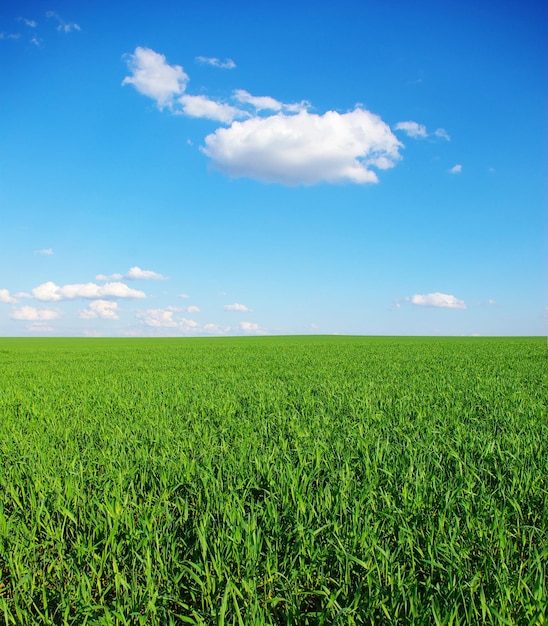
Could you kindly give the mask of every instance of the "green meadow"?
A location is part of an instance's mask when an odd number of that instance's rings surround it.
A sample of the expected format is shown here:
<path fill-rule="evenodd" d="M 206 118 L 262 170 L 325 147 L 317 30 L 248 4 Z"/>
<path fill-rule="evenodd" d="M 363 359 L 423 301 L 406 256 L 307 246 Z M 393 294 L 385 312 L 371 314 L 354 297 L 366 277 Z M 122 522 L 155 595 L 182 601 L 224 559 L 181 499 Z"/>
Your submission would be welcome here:
<path fill-rule="evenodd" d="M 525 624 L 548 624 L 548 360 L 545 338 L 425 338 L 312 336 L 188 339 L 0 339 L 0 620 L 2 624 L 144 625 Z"/>

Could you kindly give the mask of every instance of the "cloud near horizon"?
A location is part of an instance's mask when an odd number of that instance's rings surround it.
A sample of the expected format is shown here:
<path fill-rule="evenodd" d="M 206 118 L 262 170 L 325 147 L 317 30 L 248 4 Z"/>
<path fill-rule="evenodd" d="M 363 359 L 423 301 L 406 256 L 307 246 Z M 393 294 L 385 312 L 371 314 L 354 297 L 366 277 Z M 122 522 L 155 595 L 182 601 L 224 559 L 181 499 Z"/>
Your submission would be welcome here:
<path fill-rule="evenodd" d="M 70 284 L 62 286 L 58 286 L 53 281 L 48 281 L 33 289 L 30 294 L 23 294 L 23 297 L 29 297 L 43 301 L 57 301 L 79 299 L 124 298 L 137 299 L 146 298 L 146 294 L 141 291 L 129 288 L 126 284 L 118 282 L 109 282 L 103 285 L 98 285 L 94 283 L 76 284 Z"/>
<path fill-rule="evenodd" d="M 393 167 L 401 158 L 399 150 L 404 146 L 380 117 L 361 107 L 345 113 L 330 110 L 322 114 L 309 113 L 310 102 L 286 104 L 270 96 L 255 96 L 242 89 L 235 89 L 227 101 L 185 93 L 189 79 L 182 66 L 168 64 L 164 56 L 148 48 L 137 47 L 133 54 L 124 55 L 131 75 L 124 78 L 122 85 L 130 84 L 140 93 L 154 100 L 160 110 L 167 108 L 173 113 L 184 114 L 190 117 L 209 119 L 227 125 L 206 136 L 201 151 L 210 158 L 214 168 L 231 177 L 245 177 L 269 183 L 278 183 L 291 186 L 346 182 L 360 184 L 379 182 L 376 171 Z"/>
<path fill-rule="evenodd" d="M 42 321 L 56 319 L 61 316 L 59 312 L 52 309 L 42 308 L 44 309 L 37 309 L 36 307 L 28 306 L 24 306 L 19 309 L 15 309 L 10 316 L 13 320 L 34 321 Z"/>

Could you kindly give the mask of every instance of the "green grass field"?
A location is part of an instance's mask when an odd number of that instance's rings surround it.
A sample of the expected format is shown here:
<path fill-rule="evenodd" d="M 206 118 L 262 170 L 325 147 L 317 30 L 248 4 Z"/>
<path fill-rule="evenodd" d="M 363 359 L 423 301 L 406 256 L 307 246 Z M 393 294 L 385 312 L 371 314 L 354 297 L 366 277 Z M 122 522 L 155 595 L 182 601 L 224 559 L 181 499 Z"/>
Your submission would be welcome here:
<path fill-rule="evenodd" d="M 266 337 L 198 339 L 0 339 L 0 619 L 5 625 L 48 624 L 296 624 L 545 624 L 548 604 L 548 357 L 544 338 L 444 338 Z"/>

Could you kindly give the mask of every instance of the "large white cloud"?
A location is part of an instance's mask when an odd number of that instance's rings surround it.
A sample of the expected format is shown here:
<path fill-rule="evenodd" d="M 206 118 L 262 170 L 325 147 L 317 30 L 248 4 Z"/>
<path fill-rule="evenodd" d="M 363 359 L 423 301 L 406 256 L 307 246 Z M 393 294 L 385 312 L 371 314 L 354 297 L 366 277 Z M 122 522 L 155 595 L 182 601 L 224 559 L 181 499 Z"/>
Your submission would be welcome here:
<path fill-rule="evenodd" d="M 411 296 L 408 300 L 412 304 L 420 306 L 439 307 L 444 308 L 463 309 L 467 309 L 465 302 L 457 298 L 453 295 L 436 292 L 434 293 L 426 294 L 424 295 L 418 294 Z"/>
<path fill-rule="evenodd" d="M 76 284 L 70 284 L 62 286 L 58 286 L 53 281 L 49 281 L 40 285 L 32 290 L 30 296 L 38 300 L 45 301 L 56 301 L 77 299 L 126 298 L 138 299 L 147 297 L 145 293 L 141 291 L 129 288 L 126 284 L 119 282 L 109 282 L 103 285 L 98 285 L 94 283 Z"/>
<path fill-rule="evenodd" d="M 79 312 L 79 317 L 85 319 L 101 318 L 102 319 L 111 319 L 115 320 L 119 319 L 117 312 L 118 308 L 118 303 L 106 300 L 97 300 L 90 303 L 89 307 Z"/>
<path fill-rule="evenodd" d="M 30 306 L 25 306 L 14 310 L 10 316 L 12 319 L 30 321 L 40 321 L 57 319 L 60 315 L 59 312 L 52 309 L 40 309 Z"/>
<path fill-rule="evenodd" d="M 124 78 L 122 85 L 132 84 L 138 92 L 155 100 L 159 108 L 171 107 L 176 96 L 184 92 L 188 80 L 188 76 L 180 65 L 168 65 L 165 56 L 147 48 L 137 47 L 134 53 L 126 56 L 127 64 L 133 75 Z"/>
<path fill-rule="evenodd" d="M 377 175 L 371 168 L 386 169 L 394 166 L 400 158 L 399 149 L 402 145 L 381 118 L 364 109 L 358 108 L 351 112 L 343 114 L 333 111 L 320 115 L 302 111 L 296 115 L 279 114 L 264 118 L 257 117 L 241 122 L 235 122 L 228 128 L 221 128 L 206 137 L 203 151 L 218 169 L 233 177 L 248 177 L 267 182 L 277 182 L 290 185 L 310 185 L 322 182 L 374 183 L 378 181 Z"/>

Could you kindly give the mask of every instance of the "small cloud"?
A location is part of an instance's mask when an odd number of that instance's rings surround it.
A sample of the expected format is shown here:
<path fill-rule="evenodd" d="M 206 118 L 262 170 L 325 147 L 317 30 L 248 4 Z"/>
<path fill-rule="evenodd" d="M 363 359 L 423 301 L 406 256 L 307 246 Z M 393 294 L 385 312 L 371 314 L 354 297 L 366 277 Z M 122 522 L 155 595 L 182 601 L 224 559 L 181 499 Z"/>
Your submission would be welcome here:
<path fill-rule="evenodd" d="M 233 60 L 229 58 L 224 61 L 220 61 L 218 58 L 212 57 L 198 56 L 194 59 L 200 64 L 204 64 L 223 69 L 232 69 L 236 68 L 236 64 Z"/>
<path fill-rule="evenodd" d="M 318 330 L 320 328 L 318 324 L 316 323 L 311 323 L 310 325 L 311 329 L 316 330 Z"/>
<path fill-rule="evenodd" d="M 184 293 L 180 294 L 177 297 L 185 299 L 188 299 L 190 296 L 188 294 Z"/>
<path fill-rule="evenodd" d="M 62 32 L 69 33 L 73 31 L 80 31 L 81 27 L 77 23 L 71 22 L 67 22 L 56 13 L 53 11 L 48 11 L 45 16 L 49 19 L 54 19 L 57 23 L 57 30 Z"/>
<path fill-rule="evenodd" d="M 218 121 L 225 124 L 231 124 L 234 119 L 249 116 L 246 112 L 239 109 L 228 104 L 216 101 L 202 95 L 189 95 L 185 94 L 179 98 L 179 102 L 182 106 L 182 111 L 190 117 L 210 119 L 214 121 Z"/>
<path fill-rule="evenodd" d="M 36 254 L 48 256 L 55 254 L 52 248 L 47 248 L 43 249 L 35 250 L 35 254 Z"/>
<path fill-rule="evenodd" d="M 9 291 L 6 289 L 0 289 L 0 302 L 7 303 L 15 303 L 16 299 L 10 295 Z"/>
<path fill-rule="evenodd" d="M 406 121 L 404 122 L 399 122 L 394 126 L 395 130 L 401 130 L 409 136 L 413 138 L 424 138 L 428 136 L 428 134 L 425 126 L 416 122 L 412 121 Z"/>
<path fill-rule="evenodd" d="M 93 319 L 95 318 L 119 320 L 117 313 L 118 307 L 118 303 L 116 302 L 104 300 L 97 300 L 90 303 L 89 307 L 79 312 L 79 317 L 83 319 Z"/>
<path fill-rule="evenodd" d="M 157 105 L 160 110 L 165 107 L 172 108 L 176 96 L 182 94 L 185 90 L 189 77 L 184 71 L 182 66 L 176 65 L 168 65 L 165 56 L 147 48 L 137 47 L 133 54 L 125 55 L 126 63 L 133 74 L 124 78 L 122 85 L 131 84 L 138 92 L 155 100 Z"/>
<path fill-rule="evenodd" d="M 254 107 L 258 111 L 264 110 L 281 111 L 284 104 L 273 98 L 268 96 L 254 96 L 242 89 L 234 90 L 233 96 L 235 100 L 243 104 L 249 104 Z"/>
<path fill-rule="evenodd" d="M 123 275 L 119 273 L 115 273 L 110 275 L 99 274 L 95 276 L 96 280 L 104 281 L 115 280 L 121 280 L 123 277 Z"/>
<path fill-rule="evenodd" d="M 492 167 L 489 167 L 488 170 L 489 173 L 495 173 L 496 171 L 496 169 Z"/>
<path fill-rule="evenodd" d="M 27 19 L 22 17 L 18 17 L 20 18 L 17 18 L 17 21 L 23 22 L 24 24 L 30 28 L 36 28 L 37 24 L 38 23 L 34 20 Z"/>
<path fill-rule="evenodd" d="M 495 305 L 497 304 L 495 300 L 493 299 L 489 299 L 487 303 L 490 305 Z"/>
<path fill-rule="evenodd" d="M 187 309 L 186 309 L 188 313 L 199 313 L 201 312 L 200 308 L 194 305 L 190 305 L 192 306 L 188 306 Z"/>
<path fill-rule="evenodd" d="M 0 32 L 0 40 L 16 40 L 20 38 L 22 34 L 18 33 L 10 33 Z"/>
<path fill-rule="evenodd" d="M 193 320 L 182 318 L 174 318 L 175 311 L 169 308 L 167 309 L 150 309 L 143 311 L 137 311 L 136 316 L 143 325 L 154 328 L 166 328 L 177 329 L 181 332 L 186 333 L 197 333 L 200 329 L 199 324 Z"/>
<path fill-rule="evenodd" d="M 208 334 L 219 335 L 223 335 L 228 333 L 231 331 L 231 327 L 213 323 L 208 323 L 203 326 L 203 331 Z"/>
<path fill-rule="evenodd" d="M 442 128 L 439 128 L 435 130 L 433 134 L 437 137 L 438 137 L 447 141 L 450 141 L 451 139 L 450 135 L 448 134 L 446 130 Z"/>
<path fill-rule="evenodd" d="M 402 131 L 412 138 L 420 138 L 435 137 L 450 141 L 450 137 L 446 130 L 442 128 L 438 128 L 432 133 L 428 133 L 425 126 L 414 121 L 406 121 L 402 122 L 398 122 L 393 129 Z"/>
<path fill-rule="evenodd" d="M 38 333 L 49 333 L 54 331 L 54 328 L 52 326 L 42 323 L 37 322 L 39 323 L 32 324 L 26 327 L 27 332 Z"/>
<path fill-rule="evenodd" d="M 227 311 L 247 312 L 251 312 L 253 310 L 243 304 L 237 303 L 233 303 L 235 304 L 230 304 L 224 305 L 224 310 Z"/>
<path fill-rule="evenodd" d="M 461 164 L 457 164 L 448 171 L 452 174 L 457 174 L 462 172 L 462 166 Z"/>
<path fill-rule="evenodd" d="M 256 323 L 248 322 L 245 321 L 240 323 L 240 328 L 247 333 L 261 334 L 265 334 L 267 332 L 259 326 L 260 325 Z"/>
<path fill-rule="evenodd" d="M 128 280 L 166 280 L 166 277 L 161 274 L 155 272 L 150 270 L 143 270 L 136 266 L 131 268 L 123 277 Z"/>
<path fill-rule="evenodd" d="M 51 320 L 56 319 L 60 316 L 59 312 L 52 309 L 48 309 L 46 308 L 40 309 L 30 306 L 24 306 L 19 309 L 14 309 L 9 318 L 16 320 L 35 321 Z"/>
<path fill-rule="evenodd" d="M 405 299 L 407 301 L 414 305 L 421 306 L 458 309 L 466 309 L 467 307 L 464 302 L 453 295 L 437 292 L 423 295 L 417 294 Z"/>

